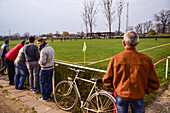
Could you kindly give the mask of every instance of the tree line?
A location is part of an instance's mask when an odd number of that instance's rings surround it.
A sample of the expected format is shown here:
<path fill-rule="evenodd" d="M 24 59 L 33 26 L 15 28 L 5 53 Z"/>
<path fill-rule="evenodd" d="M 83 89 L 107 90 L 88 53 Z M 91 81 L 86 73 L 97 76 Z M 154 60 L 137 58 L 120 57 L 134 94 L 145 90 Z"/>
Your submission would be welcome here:
<path fill-rule="evenodd" d="M 97 26 L 96 25 L 96 16 L 99 11 L 99 6 L 104 16 L 105 17 L 107 22 L 106 26 L 108 26 L 109 31 L 111 34 L 111 28 L 112 24 L 116 19 L 117 16 L 118 22 L 118 28 L 116 32 L 117 35 L 120 35 L 121 31 L 120 32 L 121 21 L 121 17 L 123 10 L 124 7 L 125 9 L 125 1 L 123 0 L 118 0 L 114 2 L 114 0 L 101 0 L 100 3 L 96 3 L 95 0 L 85 0 L 83 3 L 83 10 L 81 11 L 82 15 L 83 22 L 86 29 L 86 33 L 90 32 L 91 36 L 93 32 L 93 27 Z M 134 26 L 128 26 L 126 30 L 134 30 L 139 34 L 145 34 L 149 32 L 150 30 L 154 31 L 153 30 L 157 33 L 170 33 L 170 10 L 164 10 L 162 9 L 161 11 L 155 14 L 154 15 L 153 20 L 147 21 L 143 23 L 139 23 L 139 24 L 133 27 Z M 116 4 L 115 5 L 115 6 L 112 5 Z"/>

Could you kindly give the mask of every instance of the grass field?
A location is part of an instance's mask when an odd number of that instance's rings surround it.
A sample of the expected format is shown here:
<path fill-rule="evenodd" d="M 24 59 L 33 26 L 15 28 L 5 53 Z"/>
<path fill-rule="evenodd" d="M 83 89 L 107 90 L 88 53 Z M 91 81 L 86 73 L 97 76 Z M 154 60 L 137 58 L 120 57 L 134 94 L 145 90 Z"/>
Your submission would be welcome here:
<path fill-rule="evenodd" d="M 124 48 L 121 43 L 122 39 L 104 39 L 106 40 L 100 39 L 94 39 L 92 40 L 76 40 L 78 41 L 72 40 L 73 41 L 67 40 L 62 42 L 62 44 L 60 40 L 54 40 L 53 44 L 51 41 L 52 40 L 47 40 L 47 44 L 48 43 L 54 48 L 55 52 L 55 60 L 57 61 L 64 62 L 72 64 L 81 65 L 83 65 L 84 58 L 83 47 L 84 42 L 86 42 L 87 47 L 86 52 L 86 66 L 89 67 L 105 70 L 107 70 L 107 67 L 110 60 L 106 60 L 98 63 L 91 64 L 89 63 L 94 62 L 110 58 L 114 56 L 114 55 L 124 51 Z M 154 63 L 166 57 L 170 56 L 170 38 L 158 38 L 158 39 L 157 43 L 154 39 L 155 38 L 149 38 L 147 39 L 140 39 L 140 42 L 138 46 L 137 47 L 137 51 L 142 51 L 142 53 L 149 55 L 153 60 Z M 161 81 L 164 80 L 165 76 L 165 61 L 163 61 L 163 62 L 157 65 L 156 68 L 156 69 L 161 80 Z M 10 41 L 10 49 L 11 49 L 21 41 Z M 170 62 L 169 65 L 168 78 L 170 78 Z M 144 50 L 152 47 L 156 47 L 155 48 L 148 50 Z M 1 45 L 5 42 L 3 42 L 1 40 L 0 45 Z M 160 45 L 164 45 L 160 47 L 158 47 Z"/>

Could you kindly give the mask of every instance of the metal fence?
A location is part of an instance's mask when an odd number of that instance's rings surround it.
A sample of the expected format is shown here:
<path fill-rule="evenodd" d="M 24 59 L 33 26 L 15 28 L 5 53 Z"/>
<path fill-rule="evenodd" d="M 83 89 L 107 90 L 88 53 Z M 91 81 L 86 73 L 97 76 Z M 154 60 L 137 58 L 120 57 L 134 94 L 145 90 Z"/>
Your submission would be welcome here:
<path fill-rule="evenodd" d="M 71 67 L 78 68 L 84 70 L 82 69 L 87 70 L 94 71 L 104 73 L 108 72 L 107 71 L 98 69 L 91 68 L 82 66 L 75 65 L 61 62 L 56 62 L 55 60 L 55 66 L 62 65 L 70 66 Z M 55 88 L 55 73 L 54 71 L 53 82 L 53 89 L 56 89 Z M 53 90 L 53 95 L 54 93 L 54 91 L 56 90 Z"/>

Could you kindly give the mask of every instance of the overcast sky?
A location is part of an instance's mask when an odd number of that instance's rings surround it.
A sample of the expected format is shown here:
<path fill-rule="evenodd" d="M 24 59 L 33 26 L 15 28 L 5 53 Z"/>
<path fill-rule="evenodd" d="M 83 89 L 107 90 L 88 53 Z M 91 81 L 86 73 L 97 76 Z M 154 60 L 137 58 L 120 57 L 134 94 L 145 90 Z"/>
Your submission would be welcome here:
<path fill-rule="evenodd" d="M 83 1 L 85 0 L 0 0 L 0 35 L 9 35 L 9 29 L 11 33 L 11 35 L 15 33 L 20 33 L 22 36 L 25 32 L 29 32 L 32 35 L 37 35 L 45 33 L 50 33 L 50 32 L 54 33 L 58 30 L 61 34 L 63 31 L 67 31 L 70 33 L 76 33 L 82 30 L 85 32 L 85 28 L 82 19 L 81 13 L 83 6 Z M 125 0 L 125 2 L 129 2 L 129 25 L 131 26 L 135 26 L 140 23 L 148 21 L 153 19 L 153 15 L 163 9 L 168 10 L 166 9 L 170 10 L 170 0 Z M 108 27 L 104 24 L 106 24 L 106 20 L 102 12 L 102 11 L 101 7 L 100 10 L 97 16 L 96 27 L 92 28 L 94 32 L 108 31 Z M 125 31 L 126 23 L 126 15 L 127 11 L 126 10 L 126 6 L 123 10 L 121 27 L 121 31 Z M 116 17 L 116 19 L 112 25 L 112 31 L 118 30 L 117 29 L 118 24 L 118 20 Z M 102 0 L 95 0 L 96 2 L 100 1 Z"/>

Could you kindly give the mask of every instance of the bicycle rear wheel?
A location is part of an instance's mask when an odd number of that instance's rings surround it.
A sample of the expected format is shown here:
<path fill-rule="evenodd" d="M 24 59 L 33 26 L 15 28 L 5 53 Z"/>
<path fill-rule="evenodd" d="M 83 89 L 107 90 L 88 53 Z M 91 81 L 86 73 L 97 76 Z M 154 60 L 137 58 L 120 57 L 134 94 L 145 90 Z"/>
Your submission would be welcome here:
<path fill-rule="evenodd" d="M 86 108 L 88 108 L 89 110 L 86 109 L 86 111 L 85 109 L 86 113 L 92 113 L 96 112 L 103 113 L 117 113 L 116 105 L 115 104 L 115 100 L 108 94 L 104 92 L 99 92 L 97 95 L 96 93 L 92 95 L 89 99 L 87 103 Z"/>
<path fill-rule="evenodd" d="M 54 99 L 58 107 L 63 110 L 69 110 L 73 108 L 77 102 L 78 100 L 78 95 L 77 95 L 75 87 L 72 85 L 70 81 L 62 81 L 58 83 L 55 89 Z"/>

